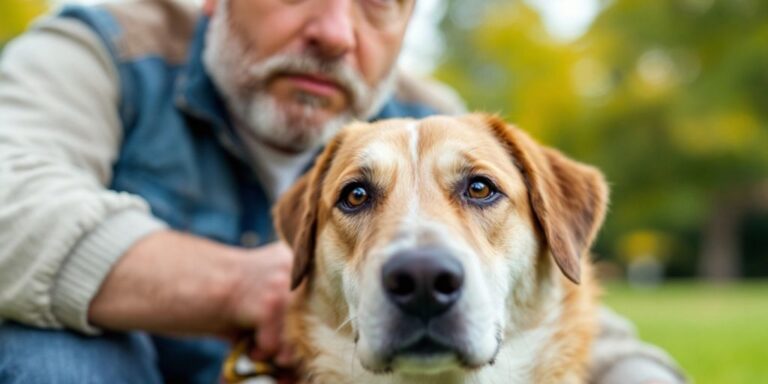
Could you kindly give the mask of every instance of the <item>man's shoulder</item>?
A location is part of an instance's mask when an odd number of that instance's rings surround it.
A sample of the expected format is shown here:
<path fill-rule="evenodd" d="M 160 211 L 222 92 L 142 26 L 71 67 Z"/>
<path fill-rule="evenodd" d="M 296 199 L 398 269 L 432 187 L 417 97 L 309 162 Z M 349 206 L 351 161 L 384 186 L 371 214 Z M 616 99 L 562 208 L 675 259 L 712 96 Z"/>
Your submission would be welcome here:
<path fill-rule="evenodd" d="M 399 101 L 403 103 L 424 105 L 441 114 L 460 114 L 466 112 L 466 106 L 457 92 L 451 87 L 432 78 L 415 76 L 404 71 L 399 71 L 395 87 L 395 98 Z"/>
<path fill-rule="evenodd" d="M 111 37 L 120 59 L 125 60 L 135 60 L 151 56 L 160 57 L 171 64 L 180 64 L 186 61 L 190 44 L 193 37 L 195 28 L 201 14 L 200 9 L 194 2 L 178 0 L 129 0 L 125 1 L 107 2 L 90 8 L 97 11 L 104 11 L 110 15 L 117 33 Z M 89 9 L 87 6 L 80 9 Z"/>

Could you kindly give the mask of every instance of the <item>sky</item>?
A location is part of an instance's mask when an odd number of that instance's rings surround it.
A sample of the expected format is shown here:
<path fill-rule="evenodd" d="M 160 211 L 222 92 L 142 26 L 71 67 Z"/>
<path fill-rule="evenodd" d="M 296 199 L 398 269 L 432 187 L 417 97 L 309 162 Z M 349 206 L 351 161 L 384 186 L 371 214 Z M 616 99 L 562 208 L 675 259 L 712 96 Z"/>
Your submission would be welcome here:
<path fill-rule="evenodd" d="M 548 30 L 555 37 L 564 40 L 571 40 L 578 37 L 584 33 L 598 14 L 600 10 L 599 0 L 526 0 L 526 2 L 539 11 Z"/>
<path fill-rule="evenodd" d="M 416 10 L 409 29 L 400 59 L 399 65 L 409 71 L 418 75 L 427 75 L 435 69 L 445 44 L 439 31 L 439 23 L 445 13 L 444 0 L 418 0 Z M 566 41 L 574 39 L 583 34 L 600 11 L 599 0 L 524 0 L 541 13 L 544 22 L 547 29 L 554 37 Z M 81 3 L 88 4 L 97 3 L 102 0 L 53 0 L 54 3 Z M 188 0 L 200 2 L 203 0 Z"/>

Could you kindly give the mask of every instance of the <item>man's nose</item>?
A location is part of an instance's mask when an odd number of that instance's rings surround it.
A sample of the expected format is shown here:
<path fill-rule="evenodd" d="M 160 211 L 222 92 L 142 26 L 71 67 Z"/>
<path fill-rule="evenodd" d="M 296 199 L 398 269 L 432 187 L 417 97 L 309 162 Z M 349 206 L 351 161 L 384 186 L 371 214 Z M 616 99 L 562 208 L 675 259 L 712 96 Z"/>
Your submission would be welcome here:
<path fill-rule="evenodd" d="M 426 320 L 438 316 L 449 309 L 460 297 L 464 281 L 464 272 L 462 264 L 447 252 L 438 248 L 420 248 L 399 253 L 386 262 L 382 269 L 382 281 L 383 287 L 389 299 L 404 312 Z"/>
<path fill-rule="evenodd" d="M 356 38 L 353 8 L 355 0 L 325 0 L 320 2 L 306 28 L 307 43 L 310 49 L 323 58 L 334 59 L 340 58 L 355 48 Z"/>

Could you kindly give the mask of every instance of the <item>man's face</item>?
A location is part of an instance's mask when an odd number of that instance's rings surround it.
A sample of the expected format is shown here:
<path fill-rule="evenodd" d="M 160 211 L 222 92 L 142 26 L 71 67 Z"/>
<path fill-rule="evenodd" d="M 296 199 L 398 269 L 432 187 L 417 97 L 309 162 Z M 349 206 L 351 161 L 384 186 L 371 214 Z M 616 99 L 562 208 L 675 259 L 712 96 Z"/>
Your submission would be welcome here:
<path fill-rule="evenodd" d="M 301 151 L 313 148 L 323 143 L 345 122 L 351 119 L 364 119 L 376 111 L 386 98 L 391 87 L 393 68 L 398 55 L 415 0 L 217 0 L 208 0 L 206 6 L 213 11 L 204 56 L 205 65 L 218 89 L 223 95 L 235 120 L 254 139 L 288 151 Z"/>

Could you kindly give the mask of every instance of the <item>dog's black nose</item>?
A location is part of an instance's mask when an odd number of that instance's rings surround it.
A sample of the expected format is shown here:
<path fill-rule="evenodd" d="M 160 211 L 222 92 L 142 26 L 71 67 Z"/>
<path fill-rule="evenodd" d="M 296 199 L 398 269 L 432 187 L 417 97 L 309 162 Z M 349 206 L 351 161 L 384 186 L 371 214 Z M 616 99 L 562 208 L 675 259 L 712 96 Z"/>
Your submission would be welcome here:
<path fill-rule="evenodd" d="M 428 319 L 439 315 L 451 307 L 459 298 L 462 290 L 464 275 L 462 264 L 443 250 L 436 248 L 420 248 L 399 253 L 386 262 L 382 270 L 382 281 L 384 289 L 390 300 L 405 312 L 423 319 Z"/>

